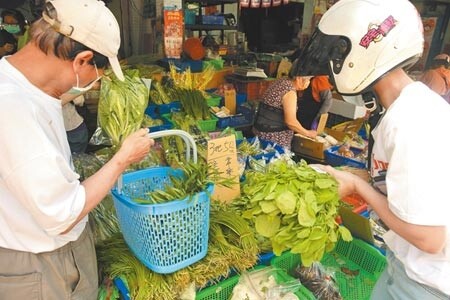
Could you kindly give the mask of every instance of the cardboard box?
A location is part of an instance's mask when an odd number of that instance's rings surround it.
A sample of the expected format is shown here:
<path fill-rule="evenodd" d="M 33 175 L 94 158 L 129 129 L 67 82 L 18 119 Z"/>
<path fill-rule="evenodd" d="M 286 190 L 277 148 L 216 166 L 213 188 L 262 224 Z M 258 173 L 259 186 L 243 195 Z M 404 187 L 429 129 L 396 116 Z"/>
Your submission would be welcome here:
<path fill-rule="evenodd" d="M 230 67 L 224 67 L 223 69 L 219 70 L 215 70 L 214 74 L 210 81 L 207 83 L 205 88 L 206 90 L 218 88 L 220 85 L 226 83 L 225 76 L 232 74 L 234 68 Z M 192 75 L 194 76 L 195 80 L 197 80 L 201 73 L 193 73 Z"/>
<path fill-rule="evenodd" d="M 298 135 L 294 135 L 294 137 L 292 143 L 292 151 L 297 154 L 304 155 L 309 157 L 318 159 L 323 160 L 325 159 L 324 152 L 325 148 L 325 144 L 311 139 L 309 138 Z"/>
<path fill-rule="evenodd" d="M 346 136 L 347 133 L 344 131 L 337 130 L 330 128 L 325 128 L 324 132 L 332 136 L 339 141 L 343 141 Z"/>
<path fill-rule="evenodd" d="M 309 138 L 295 133 L 292 143 L 292 152 L 321 160 L 325 160 L 324 150 L 325 152 L 325 144 Z M 323 131 L 327 132 L 325 125 L 329 114 L 323 114 L 320 119 L 317 131 L 320 135 Z M 332 134 L 331 135 L 338 140 L 341 140 Z"/>

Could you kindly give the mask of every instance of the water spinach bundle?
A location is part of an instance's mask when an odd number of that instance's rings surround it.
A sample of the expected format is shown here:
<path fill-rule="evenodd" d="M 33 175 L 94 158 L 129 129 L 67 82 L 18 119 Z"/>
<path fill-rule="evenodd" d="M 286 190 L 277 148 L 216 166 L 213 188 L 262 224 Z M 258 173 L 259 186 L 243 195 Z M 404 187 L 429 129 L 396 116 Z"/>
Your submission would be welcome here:
<path fill-rule="evenodd" d="M 312 262 L 321 260 L 325 252 L 331 251 L 340 237 L 346 241 L 351 240 L 351 234 L 345 227 L 341 226 L 335 221 L 340 203 L 340 199 L 337 190 L 338 184 L 330 175 L 323 173 L 318 173 L 303 161 L 295 164 L 289 163 L 283 160 L 279 160 L 270 164 L 265 172 L 248 172 L 242 190 L 243 194 L 240 203 L 245 204 L 243 216 L 253 224 L 258 234 L 270 240 L 274 252 L 278 257 L 284 251 L 289 249 L 294 253 L 300 253 L 303 266 L 310 266 Z"/>

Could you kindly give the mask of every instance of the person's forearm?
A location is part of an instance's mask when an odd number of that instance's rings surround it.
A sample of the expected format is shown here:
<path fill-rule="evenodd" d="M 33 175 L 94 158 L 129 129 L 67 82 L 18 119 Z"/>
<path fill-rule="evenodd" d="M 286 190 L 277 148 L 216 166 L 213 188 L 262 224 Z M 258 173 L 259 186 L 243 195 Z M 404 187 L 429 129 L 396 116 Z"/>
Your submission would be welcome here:
<path fill-rule="evenodd" d="M 83 187 L 84 186 L 86 195 L 84 208 L 76 220 L 64 233 L 68 232 L 82 219 L 92 210 L 98 205 L 109 192 L 119 177 L 125 170 L 129 164 L 121 156 L 117 154 L 97 172 L 82 182 Z"/>
<path fill-rule="evenodd" d="M 293 133 L 298 133 L 305 136 L 308 136 L 309 130 L 305 129 L 298 121 L 290 123 L 286 122 L 286 126 L 291 130 L 295 132 Z"/>
<path fill-rule="evenodd" d="M 318 113 L 316 117 L 320 117 L 323 114 L 328 112 L 332 104 L 332 94 L 330 90 L 327 90 L 320 92 L 320 97 L 322 104 Z"/>
<path fill-rule="evenodd" d="M 404 221 L 396 216 L 389 208 L 387 198 L 382 194 L 377 191 L 362 179 L 355 184 L 356 193 L 360 195 L 372 208 L 389 228 L 416 247 L 425 252 L 432 253 L 438 253 L 445 247 L 446 231 L 444 226 L 431 226 L 415 225 Z"/>

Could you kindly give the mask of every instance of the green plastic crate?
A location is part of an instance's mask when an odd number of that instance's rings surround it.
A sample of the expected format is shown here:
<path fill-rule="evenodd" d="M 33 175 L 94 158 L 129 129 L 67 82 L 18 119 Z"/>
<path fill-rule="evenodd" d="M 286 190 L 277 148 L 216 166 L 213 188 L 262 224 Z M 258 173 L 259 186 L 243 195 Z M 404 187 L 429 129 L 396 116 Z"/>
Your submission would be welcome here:
<path fill-rule="evenodd" d="M 341 240 L 338 242 L 335 249 L 329 253 L 325 254 L 321 261 L 322 265 L 333 270 L 341 294 L 344 300 L 360 300 L 369 299 L 374 286 L 377 280 L 383 271 L 386 265 L 386 258 L 376 249 L 362 240 L 354 239 L 350 242 L 345 242 Z M 281 256 L 273 258 L 271 262 L 272 266 L 285 270 L 288 274 L 292 273 L 301 261 L 300 255 L 289 252 L 285 252 Z M 359 270 L 358 275 L 347 275 L 342 270 L 343 267 L 352 270 Z"/>
<path fill-rule="evenodd" d="M 196 295 L 196 300 L 227 300 L 231 297 L 234 287 L 238 284 L 240 275 L 236 275 L 226 279 L 216 284 L 199 291 Z M 301 286 L 299 290 L 294 293 L 300 300 L 313 300 L 314 297 L 310 291 L 305 287 Z M 276 282 L 281 284 L 295 279 L 288 275 L 282 270 L 277 270 L 274 274 Z M 268 266 L 256 266 L 253 270 L 261 269 Z"/>
<path fill-rule="evenodd" d="M 218 123 L 218 118 L 211 114 L 211 119 L 207 120 L 201 120 L 197 121 L 197 123 L 199 127 L 202 131 L 208 132 L 213 131 L 216 129 L 217 121 Z"/>
<path fill-rule="evenodd" d="M 196 295 L 196 300 L 228 300 L 232 293 L 234 286 L 236 286 L 239 280 L 239 275 L 234 276 L 226 279 L 216 284 L 199 291 Z"/>
<path fill-rule="evenodd" d="M 206 99 L 208 107 L 216 107 L 220 106 L 222 98 L 221 96 L 213 94 L 211 94 L 210 93 L 209 98 Z"/>
<path fill-rule="evenodd" d="M 213 131 L 216 129 L 216 125 L 219 119 L 212 114 L 209 115 L 212 117 L 208 120 L 201 120 L 197 121 L 197 124 L 199 128 L 203 131 L 208 132 Z M 168 123 L 173 125 L 174 128 L 177 128 L 176 127 L 173 120 L 171 118 L 170 114 L 165 114 L 161 116 L 162 119 Z"/>

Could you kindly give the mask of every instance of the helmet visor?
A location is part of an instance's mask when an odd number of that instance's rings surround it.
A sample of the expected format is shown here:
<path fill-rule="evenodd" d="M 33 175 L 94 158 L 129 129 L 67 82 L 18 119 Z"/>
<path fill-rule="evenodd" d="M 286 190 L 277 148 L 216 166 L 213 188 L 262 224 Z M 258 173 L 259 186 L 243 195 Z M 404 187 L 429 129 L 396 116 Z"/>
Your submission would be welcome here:
<path fill-rule="evenodd" d="M 318 27 L 312 35 L 299 57 L 293 65 L 291 71 L 291 76 L 305 76 L 328 75 L 332 77 L 332 73 L 336 74 L 340 73 L 344 61 L 351 49 L 351 42 L 347 37 L 334 35 L 329 35 L 322 33 Z"/>

